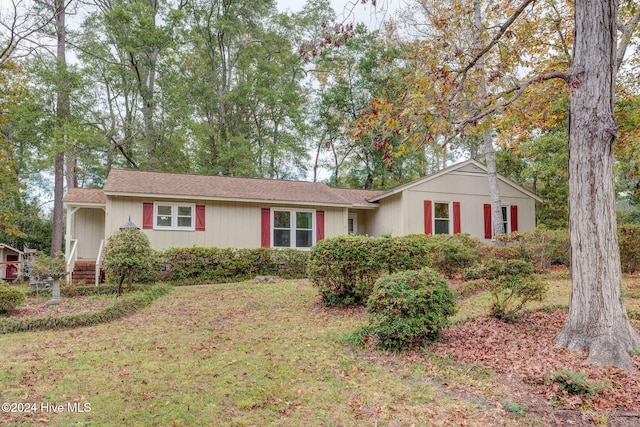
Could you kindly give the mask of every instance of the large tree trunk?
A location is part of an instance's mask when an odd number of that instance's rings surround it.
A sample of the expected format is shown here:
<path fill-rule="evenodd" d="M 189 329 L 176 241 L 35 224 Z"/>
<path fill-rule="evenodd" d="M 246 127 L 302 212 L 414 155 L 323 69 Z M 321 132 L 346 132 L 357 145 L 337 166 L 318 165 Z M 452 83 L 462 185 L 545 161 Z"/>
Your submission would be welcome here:
<path fill-rule="evenodd" d="M 569 223 L 571 242 L 571 295 L 568 319 L 556 340 L 557 345 L 574 351 L 589 350 L 588 362 L 600 365 L 634 368 L 628 351 L 640 348 L 640 339 L 628 321 L 621 290 L 621 270 L 617 234 L 613 172 L 613 147 L 616 134 L 616 124 L 613 116 L 614 94 L 616 71 L 616 45 L 618 0 L 600 0 L 594 1 L 576 0 L 575 5 L 575 42 L 570 81 L 569 172 Z"/>

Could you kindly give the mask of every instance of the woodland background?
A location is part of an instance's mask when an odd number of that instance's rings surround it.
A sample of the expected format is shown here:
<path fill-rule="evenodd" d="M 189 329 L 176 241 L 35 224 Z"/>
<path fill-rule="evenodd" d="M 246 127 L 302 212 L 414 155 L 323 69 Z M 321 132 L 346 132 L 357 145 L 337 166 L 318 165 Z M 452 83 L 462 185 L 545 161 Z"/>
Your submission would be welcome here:
<path fill-rule="evenodd" d="M 62 244 L 62 226 L 52 219 L 66 187 L 101 187 L 112 167 L 282 179 L 321 180 L 339 187 L 385 189 L 420 177 L 466 157 L 484 161 L 483 133 L 490 129 L 496 149 L 497 171 L 539 195 L 546 201 L 537 208 L 538 226 L 553 229 L 568 227 L 567 144 L 569 88 L 561 82 L 539 80 L 520 93 L 506 94 L 508 105 L 485 115 L 476 112 L 480 82 L 487 85 L 482 104 L 531 77 L 569 71 L 573 37 L 572 2 L 552 0 L 530 4 L 475 74 L 469 69 L 464 94 L 448 78 L 459 66 L 472 60 L 496 26 L 513 14 L 514 2 L 481 2 L 486 35 L 473 29 L 474 12 L 469 1 L 411 0 L 376 24 L 376 29 L 338 17 L 327 0 L 310 1 L 298 12 L 281 12 L 273 0 L 39 0 L 32 2 L 2 0 L 0 12 L 0 156 L 0 243 L 51 251 Z M 621 2 L 622 41 L 628 44 L 617 78 L 616 117 L 619 128 L 615 148 L 619 222 L 640 223 L 640 127 L 637 13 L 635 1 Z"/>

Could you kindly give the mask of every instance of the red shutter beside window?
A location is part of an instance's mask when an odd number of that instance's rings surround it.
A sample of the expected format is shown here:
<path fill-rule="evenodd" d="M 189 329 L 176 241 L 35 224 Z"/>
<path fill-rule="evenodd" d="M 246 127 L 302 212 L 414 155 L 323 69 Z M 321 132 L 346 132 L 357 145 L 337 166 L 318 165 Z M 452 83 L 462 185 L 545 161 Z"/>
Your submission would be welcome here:
<path fill-rule="evenodd" d="M 317 242 L 324 239 L 325 232 L 324 225 L 324 211 L 316 211 L 316 242 Z"/>
<path fill-rule="evenodd" d="M 143 203 L 143 229 L 153 229 L 153 225 L 154 221 L 153 222 L 154 210 L 154 204 L 152 203 Z"/>
<path fill-rule="evenodd" d="M 511 232 L 519 231 L 518 230 L 518 209 L 517 205 L 511 205 L 510 210 L 511 208 Z"/>
<path fill-rule="evenodd" d="M 452 202 L 453 210 L 453 234 L 457 234 L 461 233 L 461 229 L 460 208 L 460 202 Z"/>
<path fill-rule="evenodd" d="M 491 209 L 491 204 L 484 204 L 484 236 L 487 240 L 492 238 L 492 228 Z"/>
<path fill-rule="evenodd" d="M 204 231 L 205 229 L 205 206 L 203 205 L 196 205 L 196 214 L 195 229 L 198 231 Z"/>
<path fill-rule="evenodd" d="M 433 234 L 433 223 L 432 206 L 432 202 L 428 200 L 424 200 L 424 230 L 425 234 L 429 235 Z"/>
<path fill-rule="evenodd" d="M 261 247 L 265 248 L 269 248 L 271 245 L 271 241 L 270 236 L 271 232 L 270 230 L 271 226 L 270 221 L 270 208 L 262 208 L 261 213 Z"/>

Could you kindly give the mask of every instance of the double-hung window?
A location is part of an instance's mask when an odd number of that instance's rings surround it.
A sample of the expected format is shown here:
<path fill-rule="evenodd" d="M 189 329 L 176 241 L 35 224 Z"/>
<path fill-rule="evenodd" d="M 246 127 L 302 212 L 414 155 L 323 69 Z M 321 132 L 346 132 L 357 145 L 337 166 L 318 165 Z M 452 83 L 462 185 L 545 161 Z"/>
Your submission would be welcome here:
<path fill-rule="evenodd" d="M 511 231 L 510 227 L 509 208 L 508 206 L 502 206 L 501 208 L 502 216 L 503 230 L 501 230 L 505 233 L 510 233 Z"/>
<path fill-rule="evenodd" d="M 313 245 L 315 228 L 314 210 L 304 210 L 290 209 L 272 208 L 272 237 L 273 247 L 280 248 L 309 248 Z"/>
<path fill-rule="evenodd" d="M 154 203 L 154 229 L 179 230 L 195 230 L 195 204 L 164 203 Z"/>
<path fill-rule="evenodd" d="M 442 203 L 434 202 L 434 234 L 450 234 L 450 203 Z"/>

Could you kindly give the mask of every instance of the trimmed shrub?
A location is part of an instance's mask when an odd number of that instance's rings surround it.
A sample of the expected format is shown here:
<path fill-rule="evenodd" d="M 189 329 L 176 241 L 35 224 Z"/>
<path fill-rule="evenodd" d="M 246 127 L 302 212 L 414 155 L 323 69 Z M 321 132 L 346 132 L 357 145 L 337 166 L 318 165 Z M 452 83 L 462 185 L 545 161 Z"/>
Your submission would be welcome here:
<path fill-rule="evenodd" d="M 627 273 L 632 273 L 640 271 L 640 252 L 638 249 L 640 246 L 640 226 L 634 225 L 621 225 L 618 229 L 619 243 L 621 262 L 622 272 Z"/>
<path fill-rule="evenodd" d="M 166 280 L 183 283 L 229 282 L 246 280 L 259 275 L 273 275 L 285 278 L 300 278 L 305 277 L 308 252 L 292 249 L 279 249 L 263 248 L 255 249 L 209 248 L 195 247 L 193 248 L 173 248 L 166 251 L 162 254 L 163 264 L 167 267 Z"/>
<path fill-rule="evenodd" d="M 467 235 L 410 235 L 396 238 L 376 238 L 365 236 L 341 236 L 321 241 L 311 249 L 309 262 L 308 277 L 319 290 L 325 305 L 353 305 L 364 304 L 371 292 L 376 281 L 380 276 L 401 271 L 416 270 L 426 267 L 431 267 L 451 278 L 476 261 L 480 243 Z"/>
<path fill-rule="evenodd" d="M 15 286 L 11 286 L 5 282 L 0 281 L 0 313 L 7 313 L 11 311 L 24 302 L 26 298 L 25 292 L 21 289 Z"/>
<path fill-rule="evenodd" d="M 374 337 L 378 347 L 388 350 L 400 350 L 422 346 L 425 342 L 436 338 L 441 330 L 449 325 L 448 317 L 456 313 L 455 296 L 443 277 L 431 269 L 425 268 L 421 270 L 405 271 L 383 276 L 376 282 L 372 293 L 367 302 L 367 309 L 371 314 L 370 324 L 367 330 Z"/>
<path fill-rule="evenodd" d="M 372 237 L 345 235 L 320 241 L 315 246 L 311 248 L 308 266 L 308 277 L 318 289 L 325 305 L 333 306 L 363 304 L 370 293 L 376 280 L 385 270 L 386 265 L 379 263 L 382 251 L 375 244 L 376 239 Z M 384 238 L 386 244 L 392 240 Z"/>
<path fill-rule="evenodd" d="M 118 231 L 109 237 L 105 245 L 104 254 L 103 267 L 109 279 L 115 279 L 118 284 L 118 294 L 122 294 L 122 284 L 126 278 L 130 288 L 133 281 L 136 276 L 144 281 L 148 280 L 148 275 L 151 270 L 152 260 L 152 251 L 148 237 L 140 229 L 124 229 Z"/>
<path fill-rule="evenodd" d="M 491 258 L 464 273 L 464 277 L 468 280 L 477 280 L 481 279 L 486 281 L 493 300 L 492 315 L 503 320 L 514 320 L 527 303 L 533 301 L 542 301 L 547 291 L 546 285 L 535 272 L 535 268 L 530 262 L 520 259 L 505 259 Z"/>
<path fill-rule="evenodd" d="M 456 234 L 454 235 L 436 235 L 427 237 L 427 241 L 429 245 L 429 252 L 432 257 L 431 266 L 447 277 L 452 278 L 475 263 L 478 257 L 478 252 L 481 246 L 480 242 L 474 239 L 469 234 Z"/>

